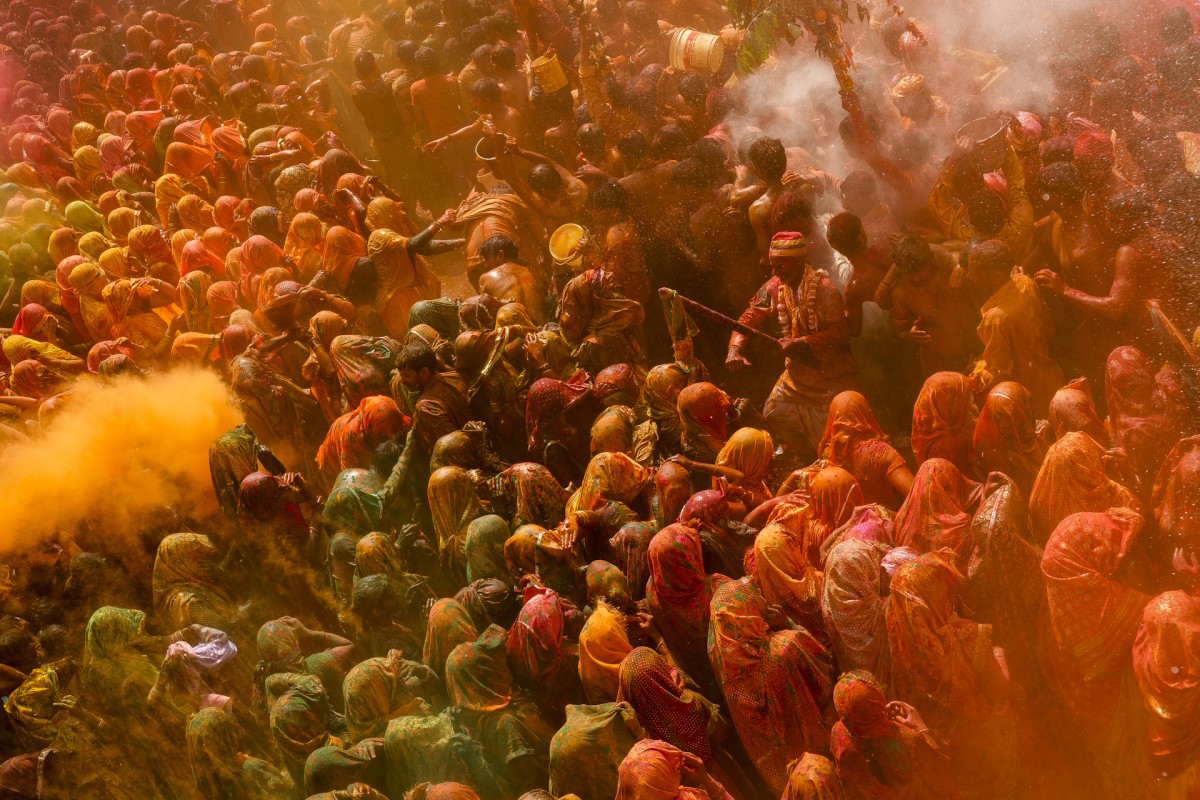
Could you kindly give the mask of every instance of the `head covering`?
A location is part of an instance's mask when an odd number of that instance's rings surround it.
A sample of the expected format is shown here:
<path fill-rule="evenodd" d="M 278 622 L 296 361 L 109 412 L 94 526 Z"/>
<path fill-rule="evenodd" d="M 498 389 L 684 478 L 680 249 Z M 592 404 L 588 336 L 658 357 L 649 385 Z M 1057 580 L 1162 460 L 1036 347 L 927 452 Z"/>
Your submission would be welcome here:
<path fill-rule="evenodd" d="M 734 433 L 720 450 L 715 461 L 716 465 L 739 470 L 745 477 L 738 486 L 759 495 L 763 501 L 772 495 L 766 483 L 774 453 L 774 445 L 770 434 L 765 431 L 754 428 L 741 428 Z"/>
<path fill-rule="evenodd" d="M 475 642 L 479 635 L 475 624 L 467 610 L 459 603 L 452 599 L 441 599 L 435 602 L 430 612 L 424 641 L 422 661 L 437 674 L 443 674 L 447 657 L 460 644 Z"/>
<path fill-rule="evenodd" d="M 1125 487 L 1109 478 L 1104 467 L 1104 448 L 1086 434 L 1077 432 L 1067 434 L 1050 447 L 1033 486 L 1029 502 L 1029 513 L 1032 532 L 1036 541 L 1044 543 L 1062 520 L 1069 515 L 1082 511 L 1101 512 L 1110 508 L 1131 507 L 1135 502 L 1133 494 Z"/>
<path fill-rule="evenodd" d="M 697 800 L 708 796 L 703 790 L 682 786 L 683 753 L 680 749 L 664 741 L 645 739 L 634 744 L 619 766 L 616 800 Z"/>
<path fill-rule="evenodd" d="M 683 427 L 682 440 L 684 453 L 698 461 L 712 463 L 726 441 L 726 412 L 733 403 L 727 395 L 712 383 L 701 382 L 689 385 L 681 390 L 678 397 L 677 406 L 680 421 Z"/>
<path fill-rule="evenodd" d="M 1076 137 L 1073 148 L 1073 156 L 1087 158 L 1105 156 L 1112 157 L 1114 150 L 1113 143 L 1107 135 L 1097 131 L 1084 131 Z"/>
<path fill-rule="evenodd" d="M 447 659 L 445 673 L 446 691 L 451 704 L 462 711 L 484 712 L 496 711 L 506 708 L 512 700 L 512 677 L 506 663 L 506 631 L 498 625 L 490 625 L 480 635 L 477 641 L 457 645 Z"/>
<path fill-rule="evenodd" d="M 1001 472 L 1014 479 L 1026 494 L 1031 488 L 1045 452 L 1037 434 L 1031 394 L 1020 383 L 1009 381 L 998 384 L 989 391 L 976 424 L 973 439 L 974 452 L 981 466 L 981 476 L 993 471 Z"/>
<path fill-rule="evenodd" d="M 832 401 L 819 449 L 821 456 L 837 466 L 847 467 L 851 462 L 855 445 L 861 441 L 886 440 L 886 435 L 876 419 L 868 401 L 862 394 L 854 391 L 847 391 L 836 395 Z"/>
<path fill-rule="evenodd" d="M 950 461 L 962 471 L 970 471 L 970 450 L 974 431 L 975 417 L 970 388 L 964 375 L 952 372 L 937 372 L 925 381 L 914 407 L 911 440 L 913 451 L 919 463 L 936 456 Z"/>
<path fill-rule="evenodd" d="M 1170 366 L 1157 371 L 1152 362 L 1139 349 L 1124 345 L 1112 351 L 1106 363 L 1105 391 L 1111 429 L 1118 445 L 1126 450 L 1139 477 L 1148 483 L 1180 436 L 1181 432 L 1180 420 L 1184 414 L 1179 382 Z"/>
<path fill-rule="evenodd" d="M 802 260 L 808 256 L 808 246 L 805 236 L 798 232 L 781 232 L 773 234 L 769 247 L 769 257 L 774 260 Z"/>
<path fill-rule="evenodd" d="M 1155 598 L 1145 607 L 1133 648 L 1134 672 L 1148 711 L 1148 739 L 1151 758 L 1157 771 L 1168 776 L 1179 775 L 1191 765 L 1200 749 L 1200 630 L 1200 600 L 1182 591 L 1170 591 Z"/>
<path fill-rule="evenodd" d="M 628 702 L 634 709 L 647 732 L 651 736 L 666 741 L 707 761 L 712 757 L 713 752 L 707 729 L 711 715 L 710 708 L 693 692 L 685 688 L 677 670 L 655 651 L 645 647 L 639 647 L 632 650 L 622 663 L 619 672 L 618 702 Z"/>
<path fill-rule="evenodd" d="M 604 601 L 595 604 L 594 611 L 585 624 L 579 636 L 579 672 L 586 698 L 590 704 L 607 703 L 616 700 L 619 687 L 619 675 L 621 664 L 632 650 L 625 628 L 625 615 Z"/>
<path fill-rule="evenodd" d="M 839 666 L 843 671 L 862 669 L 887 679 L 889 663 L 884 613 L 883 572 L 881 560 L 887 551 L 887 546 L 847 537 L 832 548 L 826 558 L 821 606 L 822 617 Z"/>
<path fill-rule="evenodd" d="M 1087 379 L 1082 378 L 1072 381 L 1057 391 L 1050 404 L 1048 418 L 1056 438 L 1060 438 L 1067 433 L 1077 431 L 1088 433 L 1096 442 L 1106 446 L 1109 441 L 1109 433 L 1096 410 Z"/>
<path fill-rule="evenodd" d="M 910 547 L 920 552 L 946 548 L 954 552 L 960 566 L 964 567 L 974 545 L 970 532 L 974 510 L 981 499 L 980 485 L 968 479 L 950 462 L 940 458 L 932 458 L 922 464 L 916 475 L 911 491 L 895 517 L 894 536 L 897 545 Z"/>

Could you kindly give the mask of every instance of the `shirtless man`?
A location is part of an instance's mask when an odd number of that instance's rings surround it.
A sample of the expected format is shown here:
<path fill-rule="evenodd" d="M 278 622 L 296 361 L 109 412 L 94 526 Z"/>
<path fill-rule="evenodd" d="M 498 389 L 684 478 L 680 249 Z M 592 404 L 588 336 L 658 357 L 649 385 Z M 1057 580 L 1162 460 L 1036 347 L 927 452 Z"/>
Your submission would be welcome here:
<path fill-rule="evenodd" d="M 853 213 L 846 212 L 833 216 L 828 223 L 827 238 L 831 246 L 845 257 L 851 264 L 852 272 L 844 290 L 851 336 L 861 336 L 863 324 L 863 303 L 873 301 L 877 287 L 886 275 L 891 264 L 891 247 L 890 240 L 872 242 L 861 219 Z"/>
<path fill-rule="evenodd" d="M 1150 222 L 1155 209 L 1149 195 L 1139 190 L 1129 190 L 1113 195 L 1105 210 L 1105 224 L 1118 246 L 1114 260 L 1112 281 L 1105 295 L 1090 294 L 1068 285 L 1060 274 L 1051 270 L 1039 270 L 1034 277 L 1040 288 L 1104 323 L 1103 327 L 1117 343 L 1130 343 L 1153 351 L 1158 349 L 1146 308 L 1147 301 L 1172 297 L 1169 277 L 1161 267 L 1162 260 L 1154 243 Z"/>
<path fill-rule="evenodd" d="M 749 205 L 749 221 L 754 230 L 761 265 L 766 266 L 769 262 L 769 252 L 772 235 L 772 213 L 776 200 L 786 190 L 783 181 L 787 168 L 787 156 L 781 140 L 763 137 L 753 143 L 748 150 L 748 162 L 753 175 L 762 183 L 762 193 Z"/>
<path fill-rule="evenodd" d="M 518 261 L 518 246 L 510 237 L 503 235 L 493 235 L 484 241 L 479 251 L 487 271 L 479 279 L 478 288 L 481 293 L 506 302 L 518 302 L 525 306 L 532 320 L 540 326 L 546 319 L 542 291 L 532 270 Z"/>
<path fill-rule="evenodd" d="M 891 254 L 899 277 L 890 292 L 893 325 L 900 339 L 918 348 L 922 374 L 926 377 L 938 371 L 962 371 L 966 366 L 974 337 L 973 330 L 978 321 L 976 311 L 959 284 L 954 257 L 944 250 L 931 248 L 925 240 L 914 234 L 908 234 L 895 245 Z M 887 290 L 886 279 L 880 285 Z"/>
<path fill-rule="evenodd" d="M 589 205 L 592 211 L 593 233 L 599 236 L 602 242 L 597 266 L 612 274 L 626 297 L 644 304 L 650 302 L 652 289 L 647 271 L 646 262 L 633 220 L 630 214 L 628 193 L 618 183 L 610 182 L 599 186 L 589 197 Z"/>
<path fill-rule="evenodd" d="M 588 189 L 585 184 L 551 159 L 541 154 L 510 145 L 497 158 L 493 165 L 494 174 L 509 184 L 522 201 L 540 217 L 547 231 L 552 232 L 563 224 L 579 219 L 587 199 Z M 515 162 L 519 158 L 533 165 L 523 177 Z"/>
<path fill-rule="evenodd" d="M 442 71 L 438 53 L 430 47 L 422 47 L 414 54 L 414 59 L 423 76 L 413 83 L 410 90 L 414 114 L 420 133 L 428 143 L 452 133 L 460 128 L 462 119 L 459 103 L 459 89 L 457 80 Z M 465 161 L 462 154 L 452 148 L 436 154 L 437 162 L 446 181 L 453 191 L 462 192 L 469 184 L 469 178 L 462 167 Z"/>
<path fill-rule="evenodd" d="M 1132 184 L 1115 170 L 1115 159 L 1113 142 L 1107 136 L 1099 132 L 1087 131 L 1077 137 L 1074 144 L 1072 162 L 1079 170 L 1088 189 L 1084 199 L 1084 209 L 1095 214 L 1101 214 L 1107 206 L 1109 200 L 1115 193 L 1132 188 Z"/>
<path fill-rule="evenodd" d="M 625 164 L 626 174 L 617 181 L 629 195 L 631 211 L 643 235 L 656 235 L 662 233 L 660 223 L 665 219 L 664 198 L 668 196 L 671 171 L 676 161 L 656 162 L 650 158 L 650 148 L 648 139 L 639 132 L 632 132 L 623 137 L 618 144 L 617 149 Z"/>

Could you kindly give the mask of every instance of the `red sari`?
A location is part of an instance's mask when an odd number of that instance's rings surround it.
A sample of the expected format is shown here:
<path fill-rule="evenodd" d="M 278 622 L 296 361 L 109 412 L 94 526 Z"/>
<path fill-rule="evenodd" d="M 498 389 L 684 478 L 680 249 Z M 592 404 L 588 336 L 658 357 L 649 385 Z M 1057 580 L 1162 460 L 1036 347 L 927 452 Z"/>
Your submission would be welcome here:
<path fill-rule="evenodd" d="M 1154 484 L 1152 500 L 1156 520 L 1159 530 L 1167 539 L 1172 547 L 1183 546 L 1200 547 L 1200 436 L 1193 436 L 1182 440 L 1172 449 L 1162 464 Z"/>
<path fill-rule="evenodd" d="M 914 407 L 911 441 L 912 448 L 919 464 L 934 457 L 947 459 L 966 474 L 971 470 L 971 452 L 975 420 L 971 389 L 965 376 L 952 372 L 939 372 L 932 375 L 925 381 Z"/>
<path fill-rule="evenodd" d="M 897 514 L 894 525 L 895 544 L 924 552 L 945 548 L 953 551 L 959 568 L 964 568 L 973 548 L 970 528 L 974 512 L 981 498 L 980 484 L 968 479 L 949 461 L 939 458 L 932 458 L 922 464 L 915 478 L 912 490 Z"/>
<path fill-rule="evenodd" d="M 738 734 L 758 772 L 777 795 L 787 784 L 789 763 L 803 756 L 805 752 L 827 753 L 828 739 L 821 717 L 821 708 L 832 689 L 830 656 L 817 640 L 803 629 L 771 632 L 764 618 L 766 602 L 750 578 L 724 583 L 714 594 L 711 608 L 712 620 L 710 658 L 728 704 Z"/>
<path fill-rule="evenodd" d="M 330 486 L 344 468 L 369 468 L 374 449 L 387 440 L 393 440 L 405 433 L 411 428 L 411 422 L 398 408 L 391 397 L 374 395 L 362 399 L 356 409 L 334 420 L 316 456 L 316 460 L 326 486 Z"/>
<path fill-rule="evenodd" d="M 1071 514 L 1082 511 L 1101 512 L 1113 507 L 1133 507 L 1137 504 L 1134 496 L 1127 488 L 1109 478 L 1104 469 L 1104 449 L 1086 433 L 1069 433 L 1050 447 L 1032 490 L 1029 502 L 1030 523 L 1033 536 L 1038 543 L 1044 544 L 1061 521 Z"/>
<path fill-rule="evenodd" d="M 867 503 L 878 503 L 893 509 L 902 500 L 888 479 L 894 471 L 907 468 L 903 458 L 888 442 L 888 438 L 877 421 L 867 399 L 857 391 L 846 391 L 835 396 L 831 404 L 819 452 L 830 464 L 847 470 L 855 477 Z"/>
<path fill-rule="evenodd" d="M 974 430 L 973 446 L 979 469 L 977 474 L 984 476 L 994 471 L 1003 473 L 1013 479 L 1028 497 L 1045 453 L 1045 447 L 1039 439 L 1035 427 L 1036 422 L 1031 395 L 1027 389 L 1018 383 L 1009 381 L 998 384 L 988 393 Z"/>
<path fill-rule="evenodd" d="M 1047 612 L 1039 647 L 1039 656 L 1047 683 L 1062 702 L 1077 733 L 1090 748 L 1105 778 L 1115 784 L 1127 783 L 1128 797 L 1142 796 L 1149 785 L 1143 742 L 1145 716 L 1134 679 L 1129 653 L 1150 597 L 1117 581 L 1113 577 L 1142 528 L 1142 517 L 1126 508 L 1071 514 L 1056 527 L 1047 544 L 1041 566 L 1047 589 Z"/>

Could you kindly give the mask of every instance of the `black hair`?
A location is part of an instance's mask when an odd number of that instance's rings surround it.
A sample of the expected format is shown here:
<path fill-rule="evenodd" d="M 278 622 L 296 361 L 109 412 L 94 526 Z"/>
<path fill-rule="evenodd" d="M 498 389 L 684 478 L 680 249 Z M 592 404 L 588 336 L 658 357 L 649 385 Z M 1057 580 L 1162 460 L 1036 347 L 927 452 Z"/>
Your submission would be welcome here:
<path fill-rule="evenodd" d="M 1082 177 L 1077 167 L 1068 161 L 1059 161 L 1044 166 L 1039 172 L 1037 179 L 1037 185 L 1044 194 L 1061 198 L 1066 201 L 1074 203 L 1080 201 L 1086 193 L 1086 187 Z"/>
<path fill-rule="evenodd" d="M 765 179 L 775 181 L 780 180 L 787 169 L 787 158 L 785 148 L 779 139 L 767 137 L 762 137 L 751 144 L 747 154 L 748 160 L 755 172 Z"/>
<path fill-rule="evenodd" d="M 841 187 L 843 194 L 847 191 L 869 193 L 874 196 L 877 196 L 877 184 L 873 175 L 861 170 L 857 170 L 848 175 L 842 182 Z"/>
<path fill-rule="evenodd" d="M 647 156 L 649 152 L 649 143 L 644 135 L 639 131 L 634 130 L 626 134 L 618 141 L 617 148 L 620 154 L 630 161 L 639 161 Z"/>
<path fill-rule="evenodd" d="M 932 251 L 927 241 L 918 235 L 912 233 L 904 235 L 898 243 L 893 247 L 892 254 L 893 261 L 902 274 L 910 274 L 917 271 L 929 263 L 932 259 Z"/>
<path fill-rule="evenodd" d="M 679 93 L 689 105 L 697 106 L 705 103 L 710 90 L 708 78 L 697 72 L 686 72 L 680 80 L 679 85 Z"/>
<path fill-rule="evenodd" d="M 671 179 L 677 186 L 700 189 L 706 188 L 709 184 L 709 171 L 703 163 L 697 158 L 686 158 L 676 163 L 671 172 Z"/>
<path fill-rule="evenodd" d="M 967 257 L 968 268 L 976 267 L 983 271 L 992 273 L 1001 272 L 1008 273 L 1012 271 L 1015 262 L 1010 248 L 1006 243 L 997 239 L 990 239 L 972 244 Z"/>
<path fill-rule="evenodd" d="M 497 234 L 486 238 L 480 246 L 479 256 L 486 260 L 496 256 L 501 256 L 507 261 L 515 260 L 518 256 L 519 250 L 515 241 L 507 235 Z"/>
<path fill-rule="evenodd" d="M 977 234 L 984 236 L 994 236 L 1002 229 L 1007 218 L 1007 213 L 1003 199 L 990 190 L 983 189 L 972 194 L 968 199 L 968 213 L 971 223 Z"/>
<path fill-rule="evenodd" d="M 418 372 L 425 368 L 432 372 L 438 372 L 438 360 L 434 351 L 422 342 L 416 342 L 404 346 L 397 358 L 397 370 L 410 370 Z"/>
<path fill-rule="evenodd" d="M 501 91 L 500 86 L 493 78 L 483 77 L 472 83 L 469 89 L 470 94 L 473 99 L 484 103 L 493 104 L 501 102 Z"/>
<path fill-rule="evenodd" d="M 440 71 L 441 66 L 440 62 L 440 58 L 436 50 L 429 47 L 420 47 L 414 55 L 414 59 L 419 68 L 424 72 L 428 74 L 435 74 Z"/>
<path fill-rule="evenodd" d="M 527 182 L 530 188 L 539 194 L 545 194 L 562 188 L 562 178 L 552 165 L 544 164 L 538 164 L 531 168 L 528 174 Z"/>
<path fill-rule="evenodd" d="M 629 196 L 627 190 L 617 182 L 610 181 L 601 185 L 591 192 L 589 202 L 594 209 L 605 211 L 614 211 L 619 212 L 623 215 L 629 215 Z"/>
<path fill-rule="evenodd" d="M 491 60 L 494 66 L 499 70 L 503 72 L 508 72 L 516 67 L 516 54 L 512 47 L 506 43 L 502 42 L 492 47 L 491 52 Z"/>
<path fill-rule="evenodd" d="M 850 254 L 857 251 L 857 247 L 865 233 L 861 220 L 857 215 L 847 212 L 843 212 L 833 216 L 829 221 L 827 227 L 827 239 L 831 246 L 843 254 Z"/>
<path fill-rule="evenodd" d="M 361 78 L 365 77 L 375 71 L 376 67 L 376 60 L 374 54 L 368 50 L 362 49 L 355 54 L 353 63 L 356 74 Z"/>
<path fill-rule="evenodd" d="M 383 442 L 376 447 L 372 455 L 371 464 L 372 470 L 379 474 L 389 475 L 401 455 L 402 447 L 395 441 L 389 440 Z"/>

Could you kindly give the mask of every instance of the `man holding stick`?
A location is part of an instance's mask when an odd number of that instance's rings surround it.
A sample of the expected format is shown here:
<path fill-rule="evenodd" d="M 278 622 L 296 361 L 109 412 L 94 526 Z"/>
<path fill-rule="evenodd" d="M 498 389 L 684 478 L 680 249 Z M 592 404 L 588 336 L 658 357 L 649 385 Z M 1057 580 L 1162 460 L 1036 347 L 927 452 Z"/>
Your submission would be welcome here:
<path fill-rule="evenodd" d="M 778 232 L 770 241 L 769 260 L 773 275 L 761 288 L 738 322 L 762 330 L 771 320 L 778 326 L 782 351 L 786 357 L 785 368 L 768 398 L 763 412 L 775 441 L 783 445 L 788 459 L 802 464 L 815 459 L 832 398 L 840 392 L 856 388 L 857 368 L 849 346 L 850 333 L 843 300 L 825 272 L 813 268 L 808 260 L 808 246 L 804 236 L 795 232 Z M 750 364 L 741 352 L 747 338 L 743 333 L 732 333 L 725 366 L 734 372 Z"/>

